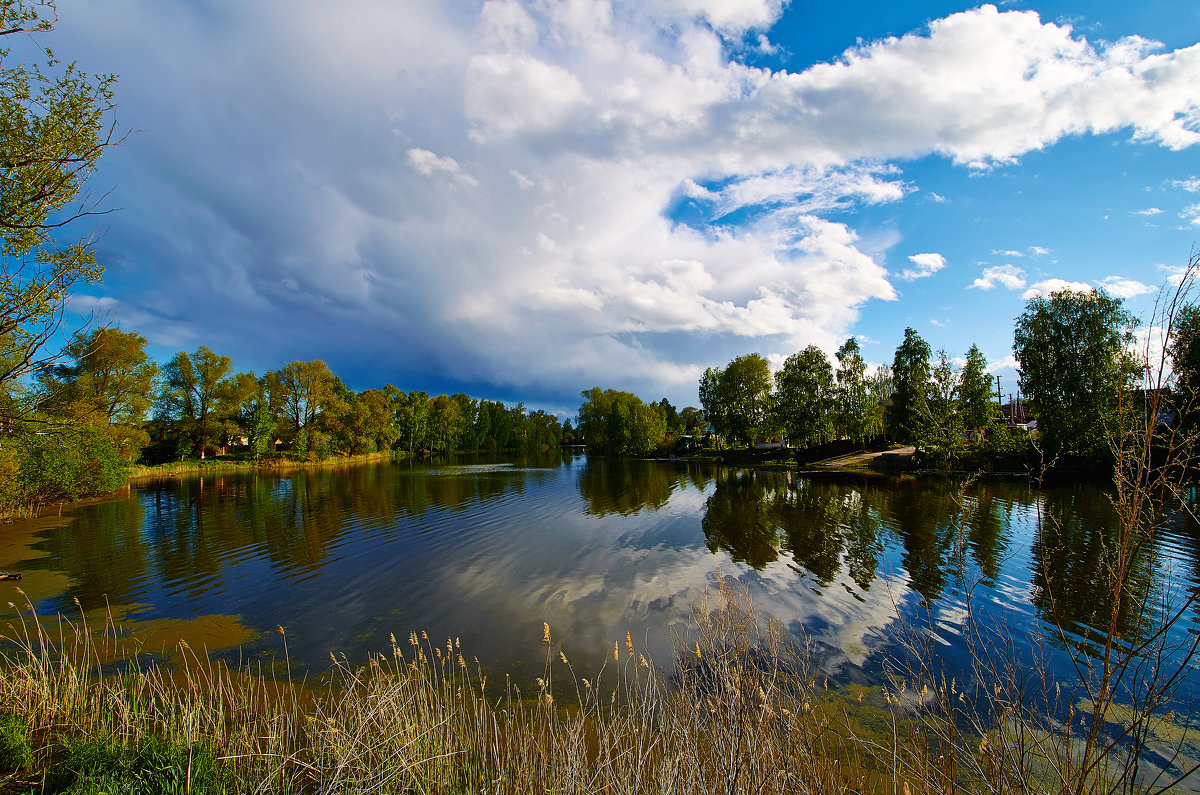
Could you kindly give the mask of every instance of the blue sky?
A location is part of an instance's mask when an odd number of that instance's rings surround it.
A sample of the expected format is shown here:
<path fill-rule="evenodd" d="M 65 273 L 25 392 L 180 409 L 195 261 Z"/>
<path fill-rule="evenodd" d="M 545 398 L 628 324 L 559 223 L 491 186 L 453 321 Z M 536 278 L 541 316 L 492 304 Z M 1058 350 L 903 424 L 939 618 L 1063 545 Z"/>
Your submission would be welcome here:
<path fill-rule="evenodd" d="M 117 322 L 146 336 L 157 359 L 205 345 L 260 373 L 296 359 L 322 358 L 352 387 L 396 386 L 514 401 L 574 414 L 579 390 L 598 384 L 695 405 L 697 378 L 704 368 L 756 350 L 776 362 L 813 342 L 831 354 L 848 335 L 859 335 L 869 361 L 889 364 L 907 325 L 956 358 L 977 342 L 1012 390 L 1011 333 L 1028 296 L 1063 286 L 1102 286 L 1148 317 L 1157 287 L 1186 261 L 1200 230 L 1200 8 L 1189 2 L 838 3 L 767 0 L 359 1 L 355 3 L 61 0 L 59 27 L 45 42 L 90 71 L 118 73 L 119 125 L 134 132 L 101 162 L 93 189 L 112 192 L 97 251 L 107 276 L 75 300 L 77 311 L 116 312 Z"/>

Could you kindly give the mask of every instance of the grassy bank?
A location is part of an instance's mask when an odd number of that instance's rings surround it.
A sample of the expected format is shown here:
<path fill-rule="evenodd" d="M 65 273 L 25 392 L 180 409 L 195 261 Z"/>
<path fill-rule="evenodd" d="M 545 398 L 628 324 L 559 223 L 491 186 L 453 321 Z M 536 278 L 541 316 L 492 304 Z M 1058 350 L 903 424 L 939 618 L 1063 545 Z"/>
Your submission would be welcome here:
<path fill-rule="evenodd" d="M 301 687 L 255 670 L 233 670 L 180 643 L 170 668 L 113 664 L 125 654 L 114 627 L 95 633 L 61 619 L 46 628 L 26 607 L 3 656 L 6 673 L 0 680 L 0 793 L 534 793 L 878 793 L 1064 791 L 1088 791 L 1111 771 L 1073 767 L 1070 729 L 1039 733 L 1033 717 L 1006 710 L 983 735 L 955 730 L 976 694 L 914 671 L 886 690 L 831 691 L 803 648 L 786 645 L 780 625 L 762 620 L 743 594 L 723 582 L 720 595 L 698 609 L 692 630 L 665 668 L 646 658 L 628 635 L 616 642 L 601 672 L 575 671 L 545 626 L 543 674 L 528 693 L 508 682 L 489 682 L 479 662 L 452 639 L 440 644 L 414 632 L 360 668 L 334 658 L 327 687 Z"/>
<path fill-rule="evenodd" d="M 333 468 L 370 462 L 403 459 L 412 455 L 406 451 L 387 451 L 346 456 L 336 456 L 324 459 L 293 459 L 278 454 L 257 459 L 222 456 L 210 459 L 192 459 L 150 466 L 137 464 L 129 465 L 128 480 L 149 479 L 160 477 L 171 477 L 189 474 L 202 474 L 233 471 L 257 471 L 276 472 L 316 468 Z"/>

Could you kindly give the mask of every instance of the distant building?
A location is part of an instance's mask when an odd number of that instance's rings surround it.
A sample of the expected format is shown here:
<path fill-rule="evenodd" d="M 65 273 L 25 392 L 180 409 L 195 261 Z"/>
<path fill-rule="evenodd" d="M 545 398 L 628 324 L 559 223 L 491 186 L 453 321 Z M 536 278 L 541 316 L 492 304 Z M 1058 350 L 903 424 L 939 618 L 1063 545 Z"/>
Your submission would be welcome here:
<path fill-rule="evenodd" d="M 1001 411 L 1002 417 L 1006 425 L 1010 427 L 1019 426 L 1027 428 L 1031 420 L 1027 412 L 1027 402 L 1019 400 L 1010 402 L 1001 406 Z"/>

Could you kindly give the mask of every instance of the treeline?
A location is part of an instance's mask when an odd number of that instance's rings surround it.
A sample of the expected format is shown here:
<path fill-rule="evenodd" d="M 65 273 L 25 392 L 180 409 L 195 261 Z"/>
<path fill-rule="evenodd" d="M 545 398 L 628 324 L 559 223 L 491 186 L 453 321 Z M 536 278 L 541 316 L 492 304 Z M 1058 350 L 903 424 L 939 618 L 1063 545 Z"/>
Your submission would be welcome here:
<path fill-rule="evenodd" d="M 705 433 L 705 418 L 700 409 L 690 406 L 678 411 L 665 397 L 656 403 L 644 403 L 635 393 L 594 387 L 581 393 L 584 400 L 577 415 L 578 427 L 571 440 L 585 444 L 590 451 L 609 454 L 644 456 L 654 453 L 667 454 L 675 451 L 685 436 L 693 436 Z"/>
<path fill-rule="evenodd" d="M 104 492 L 122 486 L 127 462 L 153 464 L 230 452 L 255 459 L 276 453 L 300 460 L 399 450 L 414 452 L 537 450 L 561 444 L 564 429 L 555 415 L 461 394 L 431 396 L 421 390 L 404 391 L 392 385 L 354 392 L 320 360 L 294 362 L 260 376 L 234 370 L 231 359 L 202 346 L 192 353 L 179 352 L 161 367 L 147 355 L 143 336 L 116 328 L 101 328 L 75 334 L 58 363 L 42 368 L 20 397 L 27 410 L 9 424 L 7 442 L 0 451 L 0 512 L 11 514 L 50 502 Z"/>
<path fill-rule="evenodd" d="M 773 374 L 766 359 L 757 352 L 738 357 L 723 368 L 709 368 L 699 380 L 700 399 L 712 429 L 733 443 L 749 445 L 773 439 L 802 448 L 841 438 L 864 444 L 881 436 L 929 447 L 951 447 L 968 431 L 994 427 L 1001 414 L 992 394 L 984 356 L 977 346 L 972 346 L 961 369 L 954 367 L 946 351 L 939 351 L 935 362 L 928 344 L 909 327 L 890 367 L 880 365 L 870 372 L 856 338 L 848 338 L 838 350 L 833 364 L 819 346 L 811 345 L 786 359 L 782 368 Z"/>
<path fill-rule="evenodd" d="M 1165 329 L 1166 370 L 1147 360 L 1147 351 L 1137 351 L 1134 344 L 1138 320 L 1104 290 L 1063 291 L 1029 299 L 1014 325 L 1013 344 L 1023 402 L 1005 418 L 982 352 L 973 344 L 959 365 L 944 348 L 935 353 L 915 329 L 907 328 L 890 364 L 869 373 L 855 338 L 848 339 L 836 353 L 836 367 L 816 345 L 790 356 L 773 375 L 765 358 L 755 352 L 736 358 L 724 368 L 709 368 L 698 382 L 700 399 L 709 427 L 732 442 L 748 445 L 774 438 L 802 447 L 841 437 L 863 443 L 880 436 L 916 447 L 928 464 L 969 457 L 1020 459 L 1036 445 L 1044 460 L 1106 466 L 1112 463 L 1114 439 L 1148 423 L 1169 427 L 1200 428 L 1195 393 L 1200 381 L 1200 308 L 1184 302 L 1186 291 L 1178 292 L 1168 315 L 1152 325 Z M 1031 435 L 1021 428 L 1029 419 L 1037 428 Z M 1193 273 L 1197 264 L 1194 256 L 1187 272 Z"/>

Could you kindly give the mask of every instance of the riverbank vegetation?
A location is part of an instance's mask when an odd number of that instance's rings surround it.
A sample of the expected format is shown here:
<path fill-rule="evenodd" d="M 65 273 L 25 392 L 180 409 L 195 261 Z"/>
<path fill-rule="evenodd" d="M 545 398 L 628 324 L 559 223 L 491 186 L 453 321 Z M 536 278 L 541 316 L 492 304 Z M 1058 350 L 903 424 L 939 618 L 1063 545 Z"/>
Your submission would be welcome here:
<path fill-rule="evenodd" d="M 766 359 L 756 352 L 735 358 L 724 368 L 709 368 L 699 380 L 699 394 L 709 428 L 736 444 L 751 446 L 774 438 L 803 448 L 842 438 L 863 445 L 883 439 L 917 447 L 917 464 L 929 467 L 989 468 L 998 465 L 1027 469 L 1039 476 L 1064 469 L 1093 472 L 1107 478 L 1116 461 L 1112 440 L 1147 424 L 1191 428 L 1197 423 L 1193 397 L 1200 367 L 1200 309 L 1187 302 L 1184 289 L 1166 327 L 1148 323 L 1145 334 L 1162 331 L 1160 368 L 1149 368 L 1148 351 L 1136 351 L 1137 319 L 1123 308 L 1122 301 L 1099 290 L 1064 290 L 1030 298 L 1014 326 L 1013 350 L 1019 371 L 1020 399 L 1004 404 L 998 391 L 993 393 L 985 357 L 974 344 L 958 362 L 945 349 L 934 352 L 915 330 L 908 327 L 889 367 L 879 366 L 869 375 L 857 341 L 851 336 L 836 353 L 836 370 L 827 355 L 814 345 L 792 356 L 772 375 Z M 1189 280 L 1200 265 L 1200 255 L 1193 251 L 1180 279 Z M 1149 369 L 1162 370 L 1162 379 L 1149 379 Z"/>

